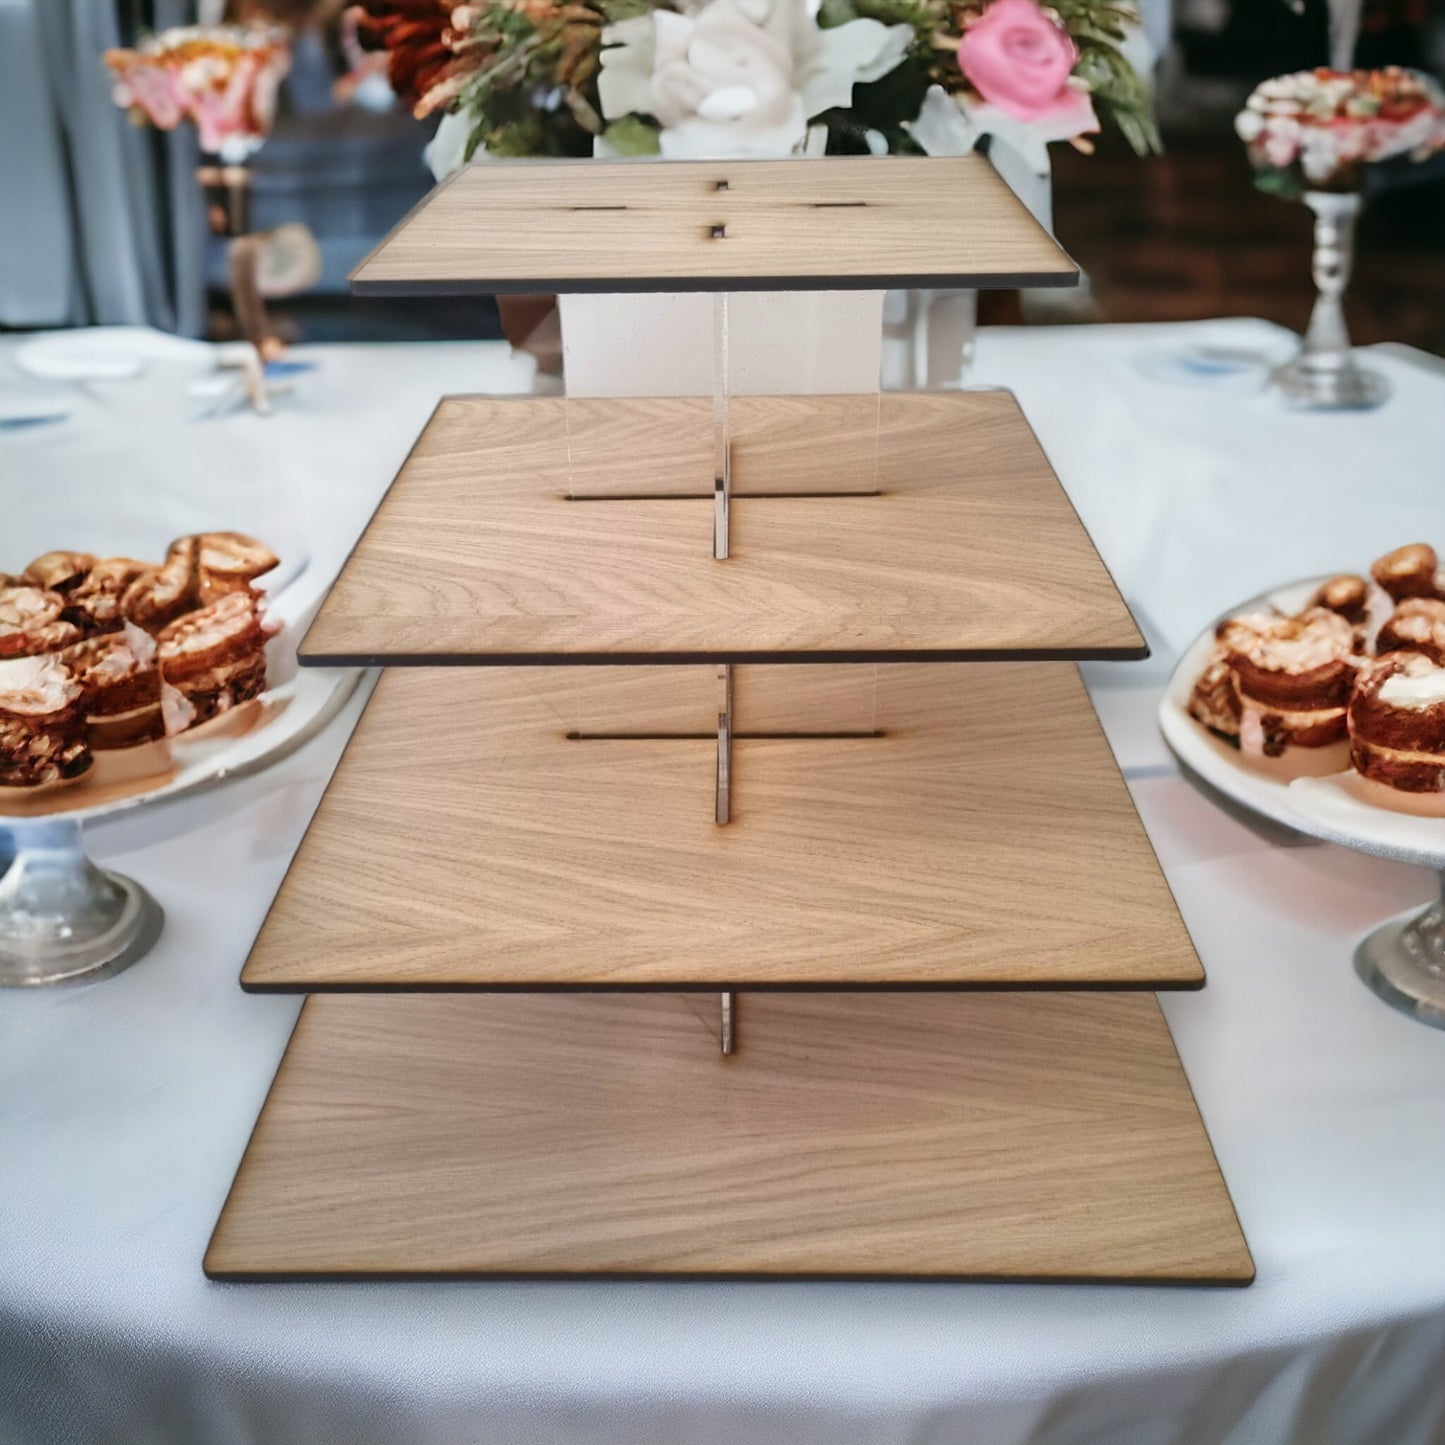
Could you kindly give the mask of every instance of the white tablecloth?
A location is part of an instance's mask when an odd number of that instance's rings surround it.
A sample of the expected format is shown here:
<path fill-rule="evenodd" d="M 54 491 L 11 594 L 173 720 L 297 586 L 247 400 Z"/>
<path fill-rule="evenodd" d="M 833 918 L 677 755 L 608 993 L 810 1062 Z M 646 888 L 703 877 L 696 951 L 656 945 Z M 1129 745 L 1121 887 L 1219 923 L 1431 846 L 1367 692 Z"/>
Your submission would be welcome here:
<path fill-rule="evenodd" d="M 1445 1037 L 1388 1010 L 1352 976 L 1353 943 L 1383 919 L 1429 900 L 1429 874 L 1329 847 L 1271 841 L 1212 807 L 1177 775 L 1153 732 L 1152 709 L 1173 657 L 1207 617 L 1278 580 L 1355 566 L 1408 539 L 1445 544 L 1445 377 L 1421 356 L 1376 350 L 1397 398 L 1374 415 L 1289 415 L 1269 396 L 1176 388 L 1139 378 L 1138 355 L 1185 344 L 1277 346 L 1280 334 L 1258 322 L 983 333 L 976 379 L 1013 387 L 1157 652 L 1151 662 L 1087 667 L 1090 686 L 1210 978 L 1202 993 L 1166 996 L 1164 1006 L 1259 1267 L 1250 1290 L 911 1284 L 487 1283 L 224 1286 L 203 1279 L 200 1257 L 300 1004 L 241 993 L 237 973 L 358 711 L 267 774 L 93 828 L 94 853 L 147 885 L 167 909 L 167 930 L 151 958 L 99 986 L 0 995 L 0 1438 L 8 1442 L 161 1441 L 327 1445 L 576 1442 L 1062 1445 L 1212 1444 L 1425 1445 L 1445 1435 Z M 159 364 L 141 381 L 94 385 L 68 422 L 0 435 L 0 564 L 116 529 L 153 551 L 190 524 L 292 529 L 308 538 L 319 597 L 442 390 L 524 390 L 530 374 L 493 345 L 314 348 L 319 367 L 273 417 L 188 422 L 175 374 Z"/>

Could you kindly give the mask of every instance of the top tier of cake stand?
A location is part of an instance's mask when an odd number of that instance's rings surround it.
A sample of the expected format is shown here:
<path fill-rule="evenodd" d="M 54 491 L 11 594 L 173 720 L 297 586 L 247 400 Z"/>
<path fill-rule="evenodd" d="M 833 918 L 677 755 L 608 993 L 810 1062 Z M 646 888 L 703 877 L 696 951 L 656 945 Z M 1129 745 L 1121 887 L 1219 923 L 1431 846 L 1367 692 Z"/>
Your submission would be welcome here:
<path fill-rule="evenodd" d="M 1076 285 L 1079 270 L 981 155 L 950 158 L 835 157 L 818 166 L 786 161 L 508 163 L 464 168 L 421 202 L 351 274 L 352 289 L 360 295 L 421 295 L 528 291 L 578 292 L 1037 287 Z"/>

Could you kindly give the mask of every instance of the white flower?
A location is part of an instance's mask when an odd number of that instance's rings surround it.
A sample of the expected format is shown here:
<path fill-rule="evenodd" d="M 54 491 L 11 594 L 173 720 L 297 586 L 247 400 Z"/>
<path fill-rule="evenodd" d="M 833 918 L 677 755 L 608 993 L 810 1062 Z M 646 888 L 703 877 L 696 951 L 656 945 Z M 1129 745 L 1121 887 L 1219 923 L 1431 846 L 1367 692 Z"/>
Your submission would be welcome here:
<path fill-rule="evenodd" d="M 928 156 L 960 155 L 972 150 L 984 134 L 995 136 L 1017 151 L 1036 175 L 1048 176 L 1050 169 L 1047 147 L 1051 141 L 1071 138 L 1087 131 L 1097 131 L 1098 125 L 1087 90 L 1070 85 L 1073 104 L 1047 117 L 1030 121 L 1019 120 L 996 106 L 949 94 L 937 86 L 930 87 L 916 120 L 904 126 Z"/>
<path fill-rule="evenodd" d="M 599 92 L 603 116 L 612 121 L 631 114 L 652 115 L 662 126 L 660 145 L 663 156 L 702 158 L 788 155 L 804 147 L 809 119 L 832 107 L 851 105 L 854 83 L 880 78 L 899 64 L 912 37 L 911 27 L 861 19 L 827 29 L 818 26 L 814 0 L 711 0 L 680 13 L 661 9 L 610 27 L 604 32 Z"/>
<path fill-rule="evenodd" d="M 424 149 L 423 156 L 436 180 L 440 181 L 465 164 L 465 150 L 474 125 L 474 120 L 462 111 L 450 111 L 443 114 L 441 121 L 431 140 Z"/>
<path fill-rule="evenodd" d="M 929 87 L 917 117 L 913 122 L 905 124 L 905 128 L 928 156 L 955 156 L 969 153 L 974 149 L 982 133 L 977 124 L 965 116 L 959 107 L 942 87 L 935 85 Z"/>

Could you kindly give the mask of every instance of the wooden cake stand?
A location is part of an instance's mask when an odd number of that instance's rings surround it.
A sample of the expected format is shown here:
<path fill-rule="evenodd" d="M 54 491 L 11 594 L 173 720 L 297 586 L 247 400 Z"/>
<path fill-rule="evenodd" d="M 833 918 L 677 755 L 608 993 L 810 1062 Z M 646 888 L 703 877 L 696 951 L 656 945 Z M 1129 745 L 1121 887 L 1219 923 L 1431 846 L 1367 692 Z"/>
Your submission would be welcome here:
<path fill-rule="evenodd" d="M 1073 283 L 1076 269 L 981 159 L 476 166 L 436 191 L 355 272 L 357 291 L 714 291 L 713 395 L 442 400 L 302 644 L 309 664 L 388 666 L 243 970 L 246 989 L 311 993 L 208 1249 L 206 1273 L 228 1279 L 535 1274 L 970 1278 L 1248 1283 L 1254 1267 L 1152 989 L 1200 987 L 1204 976 L 1071 661 L 1144 656 L 1144 641 L 1013 399 L 1004 393 L 736 396 L 729 385 L 729 292 Z"/>

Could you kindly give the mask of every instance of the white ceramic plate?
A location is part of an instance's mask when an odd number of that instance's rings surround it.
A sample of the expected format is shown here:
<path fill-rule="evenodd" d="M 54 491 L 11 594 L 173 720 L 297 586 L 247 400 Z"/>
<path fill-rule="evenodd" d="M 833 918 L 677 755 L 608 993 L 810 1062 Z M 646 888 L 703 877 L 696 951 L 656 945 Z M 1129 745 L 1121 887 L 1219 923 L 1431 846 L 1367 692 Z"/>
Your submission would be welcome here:
<path fill-rule="evenodd" d="M 299 539 L 267 537 L 281 559 L 279 567 L 260 582 L 267 592 L 267 615 L 282 625 L 267 647 L 269 689 L 259 698 L 177 737 L 128 749 L 100 752 L 90 770 L 72 782 L 39 789 L 0 788 L 0 828 L 22 829 L 25 820 L 62 817 L 78 820 L 97 818 L 197 790 L 228 778 L 255 772 L 288 754 L 318 732 L 340 711 L 364 674 L 354 669 L 306 669 L 297 667 L 295 651 L 303 617 L 297 614 L 304 606 L 292 585 L 305 568 L 308 557 Z"/>
<path fill-rule="evenodd" d="M 1215 624 L 1211 624 L 1184 653 L 1172 676 L 1158 710 L 1158 719 L 1165 741 L 1180 762 L 1225 796 L 1261 815 L 1309 835 L 1383 857 L 1438 869 L 1445 868 L 1445 824 L 1441 799 L 1416 799 L 1367 781 L 1349 768 L 1347 743 L 1316 749 L 1290 748 L 1281 759 L 1248 757 L 1207 731 L 1187 713 L 1188 700 L 1213 646 Z M 1319 577 L 1277 589 L 1230 610 L 1233 616 L 1270 605 L 1290 614 L 1302 609 L 1326 578 Z"/>

